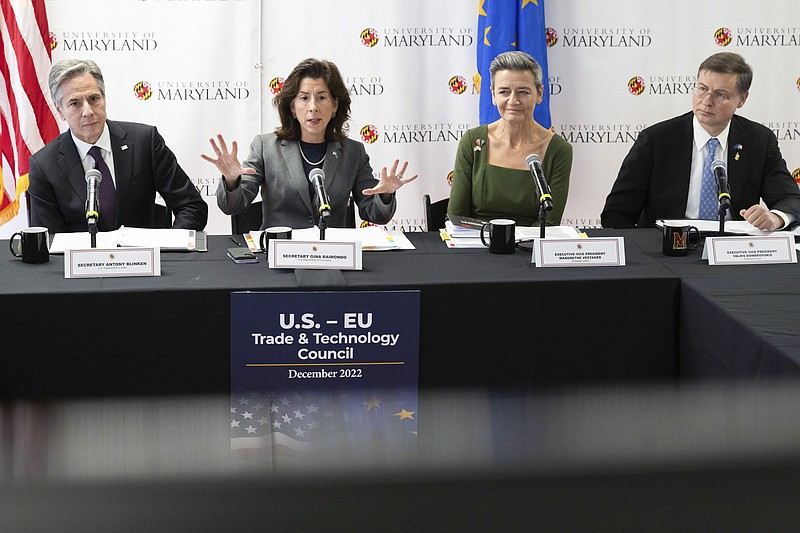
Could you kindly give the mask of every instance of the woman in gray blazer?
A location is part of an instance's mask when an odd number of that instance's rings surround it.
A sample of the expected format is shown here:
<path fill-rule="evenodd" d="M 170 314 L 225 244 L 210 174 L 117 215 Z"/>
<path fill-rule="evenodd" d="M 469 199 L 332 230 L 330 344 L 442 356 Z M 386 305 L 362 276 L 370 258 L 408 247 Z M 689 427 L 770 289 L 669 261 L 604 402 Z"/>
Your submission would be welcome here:
<path fill-rule="evenodd" d="M 216 192 L 218 205 L 223 212 L 230 215 L 244 212 L 261 188 L 262 206 L 262 229 L 273 226 L 312 227 L 319 221 L 320 201 L 308 176 L 315 168 L 324 172 L 324 188 L 329 198 L 330 216 L 326 222 L 328 227 L 344 227 L 347 200 L 352 194 L 362 219 L 378 224 L 385 224 L 392 218 L 396 208 L 395 191 L 418 176 L 403 178 L 408 162 L 398 169 L 399 161 L 395 160 L 390 169 L 382 168 L 379 179 L 375 179 L 363 144 L 347 137 L 351 98 L 339 70 L 332 62 L 310 58 L 299 63 L 288 76 L 273 102 L 279 113 L 281 124 L 273 133 L 257 135 L 250 145 L 250 153 L 245 161 L 239 163 L 237 142 L 233 140 L 230 149 L 221 135 L 209 140 L 216 158 L 203 154 L 202 158 L 214 164 L 222 175 Z"/>

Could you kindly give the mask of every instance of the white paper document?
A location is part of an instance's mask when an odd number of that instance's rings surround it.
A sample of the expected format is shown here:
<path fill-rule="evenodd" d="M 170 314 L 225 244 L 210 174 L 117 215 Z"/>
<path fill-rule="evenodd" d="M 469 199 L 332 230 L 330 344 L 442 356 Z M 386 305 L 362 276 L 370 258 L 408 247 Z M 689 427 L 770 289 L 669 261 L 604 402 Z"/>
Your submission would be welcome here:
<path fill-rule="evenodd" d="M 800 235 L 800 227 L 790 231 L 764 231 L 756 228 L 747 221 L 733 220 L 726 220 L 724 226 L 725 233 L 741 234 L 755 236 L 765 236 L 787 234 Z M 665 225 L 672 226 L 696 226 L 701 233 L 713 233 L 719 231 L 719 221 L 707 220 L 679 219 L 674 219 L 668 220 L 656 220 L 656 226 L 661 228 Z"/>
<path fill-rule="evenodd" d="M 195 230 L 168 228 L 159 229 L 149 228 L 135 228 L 122 226 L 117 230 L 106 232 L 97 232 L 96 237 L 96 248 L 139 247 L 146 247 L 159 248 L 163 251 L 191 251 L 196 249 L 196 240 L 197 234 Z M 56 254 L 62 254 L 68 249 L 79 250 L 91 248 L 91 238 L 89 232 L 74 232 L 54 234 L 49 253 Z"/>
<path fill-rule="evenodd" d="M 389 234 L 378 226 L 370 226 L 363 228 L 326 228 L 325 233 L 325 240 L 335 242 L 360 242 L 363 251 L 381 251 L 397 249 L 404 249 L 405 243 L 394 235 Z M 319 241 L 320 231 L 315 227 L 292 230 L 292 240 L 313 241 Z M 248 243 L 253 242 L 257 248 L 253 251 L 262 251 L 259 244 L 262 231 L 252 231 L 248 234 L 252 239 L 246 239 Z M 409 241 L 408 243 L 413 250 L 413 245 Z"/>

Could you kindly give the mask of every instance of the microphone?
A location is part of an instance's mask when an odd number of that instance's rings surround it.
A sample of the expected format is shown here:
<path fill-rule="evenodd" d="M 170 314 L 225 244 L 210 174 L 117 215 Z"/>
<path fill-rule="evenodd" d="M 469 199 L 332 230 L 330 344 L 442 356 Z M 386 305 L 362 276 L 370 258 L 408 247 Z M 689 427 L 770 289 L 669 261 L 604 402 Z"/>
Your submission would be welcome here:
<path fill-rule="evenodd" d="M 319 206 L 318 213 L 324 218 L 329 218 L 331 215 L 331 210 L 330 201 L 325 189 L 324 180 L 324 173 L 322 169 L 314 168 L 309 172 L 309 180 L 314 186 L 317 198 L 319 201 Z"/>
<path fill-rule="evenodd" d="M 554 206 L 552 199 L 550 188 L 545 178 L 540 159 L 537 154 L 531 154 L 526 157 L 525 162 L 531 172 L 539 201 L 540 205 L 547 211 L 551 211 Z"/>
<path fill-rule="evenodd" d="M 96 169 L 91 169 L 86 172 L 85 177 L 87 184 L 86 218 L 90 225 L 95 224 L 99 217 L 98 211 L 99 205 L 99 186 L 102 179 L 102 175 L 100 171 Z"/>
<path fill-rule="evenodd" d="M 720 205 L 720 209 L 721 213 L 730 208 L 730 202 L 731 198 L 730 193 L 727 174 L 727 167 L 724 161 L 718 160 L 712 161 L 712 171 L 715 177 L 717 185 L 718 198 Z"/>

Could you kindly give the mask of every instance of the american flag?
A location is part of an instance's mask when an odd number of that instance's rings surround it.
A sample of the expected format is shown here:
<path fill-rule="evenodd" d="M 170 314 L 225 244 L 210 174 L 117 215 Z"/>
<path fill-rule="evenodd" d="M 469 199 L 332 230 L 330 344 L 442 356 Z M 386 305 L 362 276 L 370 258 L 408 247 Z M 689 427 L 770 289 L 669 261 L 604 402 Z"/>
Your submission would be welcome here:
<path fill-rule="evenodd" d="M 320 460 L 364 457 L 365 452 L 373 459 L 408 457 L 416 455 L 417 413 L 417 391 L 384 390 L 380 391 L 317 391 L 261 393 L 257 392 L 238 393 L 231 396 L 230 418 L 231 446 L 233 450 L 267 449 L 274 459 L 316 456 Z"/>
<path fill-rule="evenodd" d="M 29 156 L 58 135 L 59 131 L 47 85 L 48 76 L 51 65 L 51 49 L 55 46 L 56 40 L 49 30 L 44 0 L 0 0 L 4 22 L 0 28 L 0 139 L 0 154 L 2 161 L 0 168 L 0 226 L 17 216 L 20 205 L 20 195 L 28 189 Z"/>

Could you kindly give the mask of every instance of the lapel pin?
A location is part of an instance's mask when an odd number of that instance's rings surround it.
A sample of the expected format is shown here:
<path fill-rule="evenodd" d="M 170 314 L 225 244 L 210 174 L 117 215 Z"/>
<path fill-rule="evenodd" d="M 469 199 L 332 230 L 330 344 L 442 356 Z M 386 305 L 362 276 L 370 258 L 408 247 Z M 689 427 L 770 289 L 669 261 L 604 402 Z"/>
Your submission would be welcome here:
<path fill-rule="evenodd" d="M 128 149 L 128 145 L 122 145 L 121 148 L 122 151 L 124 151 Z"/>
<path fill-rule="evenodd" d="M 734 149 L 736 152 L 734 158 L 737 162 L 738 161 L 740 157 L 740 153 L 738 152 L 744 147 L 740 144 L 736 144 L 734 145 Z"/>
<path fill-rule="evenodd" d="M 333 151 L 332 153 L 334 157 L 334 158 L 338 159 L 339 155 L 338 151 Z"/>

